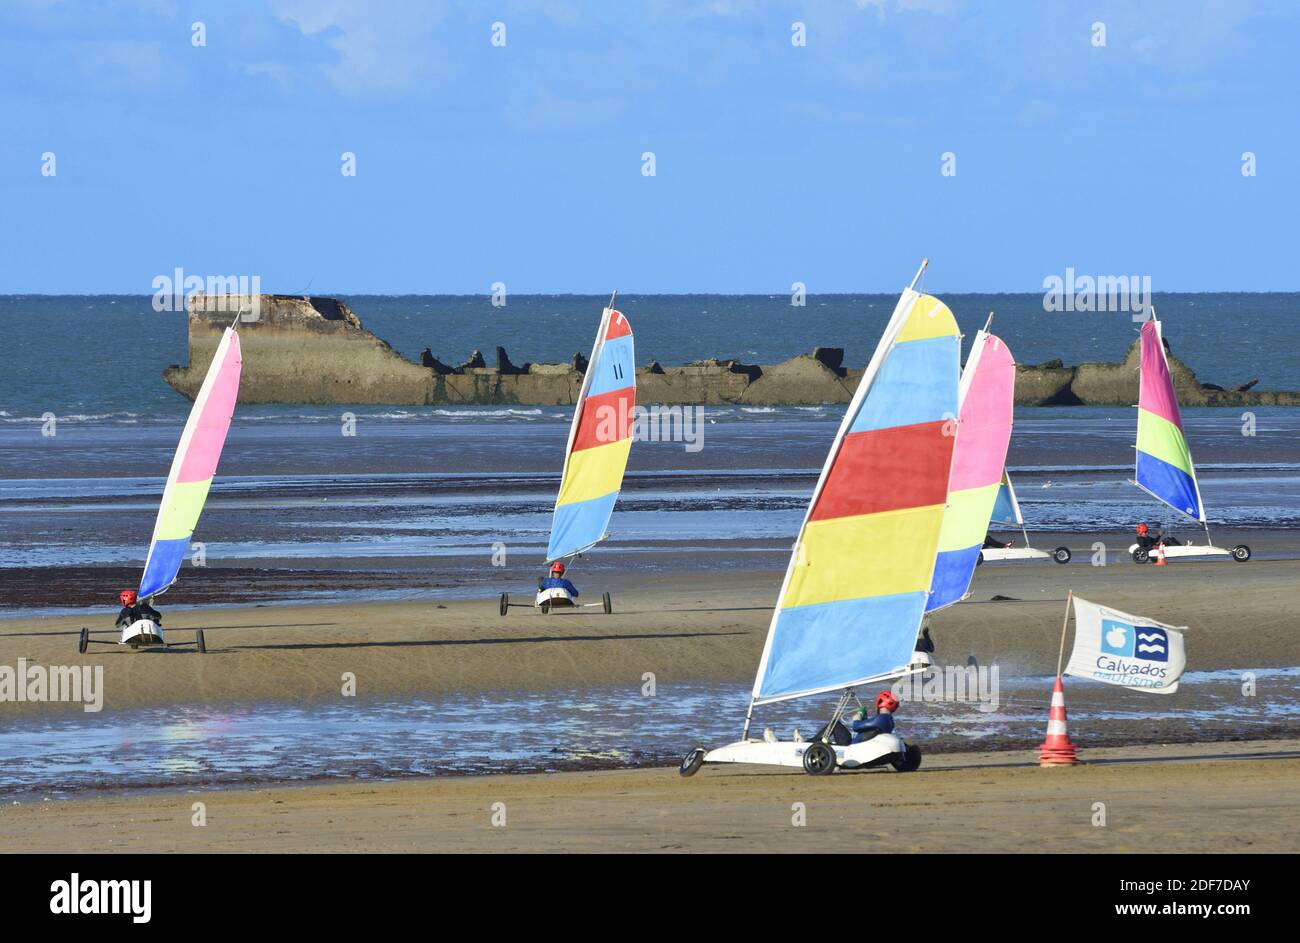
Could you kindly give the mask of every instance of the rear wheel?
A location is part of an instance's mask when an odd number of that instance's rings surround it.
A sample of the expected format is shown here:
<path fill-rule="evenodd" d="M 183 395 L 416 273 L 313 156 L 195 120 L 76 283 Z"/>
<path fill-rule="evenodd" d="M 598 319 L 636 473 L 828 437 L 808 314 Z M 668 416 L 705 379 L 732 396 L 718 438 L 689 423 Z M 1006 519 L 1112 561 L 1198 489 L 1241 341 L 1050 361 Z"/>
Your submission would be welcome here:
<path fill-rule="evenodd" d="M 612 614 L 612 600 L 609 592 L 604 592 L 602 596 L 603 608 L 604 614 Z"/>
<path fill-rule="evenodd" d="M 806 772 L 811 775 L 827 775 L 834 772 L 837 762 L 834 750 L 824 742 L 814 742 L 808 746 L 803 755 L 803 765 Z"/>
<path fill-rule="evenodd" d="M 1150 554 L 1148 549 L 1139 547 L 1132 552 L 1132 558 L 1135 563 L 1141 564 L 1149 562 L 1150 558 Z"/>
<path fill-rule="evenodd" d="M 1245 545 L 1236 545 L 1231 551 L 1234 561 L 1239 562 L 1247 562 L 1251 557 L 1251 551 L 1249 547 Z"/>
<path fill-rule="evenodd" d="M 86 652 L 88 646 L 89 636 L 88 628 L 83 627 L 80 631 L 78 646 L 78 652 L 82 654 Z"/>
<path fill-rule="evenodd" d="M 977 555 L 976 565 L 977 567 L 982 565 L 985 561 L 984 562 L 984 557 L 982 551 Z"/>
<path fill-rule="evenodd" d="M 202 629 L 198 629 L 195 636 L 196 646 L 199 653 L 206 654 L 207 652 L 204 633 Z"/>
<path fill-rule="evenodd" d="M 1052 555 L 1055 562 L 1059 564 L 1065 564 L 1069 562 L 1071 558 L 1071 553 L 1068 548 L 1063 546 L 1055 549 Z"/>
<path fill-rule="evenodd" d="M 899 772 L 912 772 L 920 768 L 922 758 L 920 748 L 914 745 L 908 745 L 904 753 L 900 759 L 891 762 L 891 765 Z"/>
<path fill-rule="evenodd" d="M 679 766 L 679 774 L 683 777 L 689 777 L 694 775 L 701 767 L 704 761 L 705 751 L 702 747 L 696 747 L 689 752 L 684 758 Z"/>
<path fill-rule="evenodd" d="M 509 603 L 509 593 L 503 593 L 500 595 L 499 606 L 499 614 L 502 616 L 506 616 L 508 611 Z"/>

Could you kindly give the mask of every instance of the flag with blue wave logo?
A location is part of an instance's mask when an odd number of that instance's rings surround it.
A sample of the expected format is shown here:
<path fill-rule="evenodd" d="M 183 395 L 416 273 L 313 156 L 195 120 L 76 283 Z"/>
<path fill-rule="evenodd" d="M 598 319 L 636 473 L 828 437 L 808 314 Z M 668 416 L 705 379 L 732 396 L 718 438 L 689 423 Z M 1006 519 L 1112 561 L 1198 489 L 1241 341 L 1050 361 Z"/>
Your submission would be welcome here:
<path fill-rule="evenodd" d="M 1122 612 L 1074 596 L 1075 635 L 1073 649 L 1064 673 L 1077 677 L 1164 694 L 1174 693 L 1185 666 L 1185 651 L 1182 631 L 1151 619 Z"/>

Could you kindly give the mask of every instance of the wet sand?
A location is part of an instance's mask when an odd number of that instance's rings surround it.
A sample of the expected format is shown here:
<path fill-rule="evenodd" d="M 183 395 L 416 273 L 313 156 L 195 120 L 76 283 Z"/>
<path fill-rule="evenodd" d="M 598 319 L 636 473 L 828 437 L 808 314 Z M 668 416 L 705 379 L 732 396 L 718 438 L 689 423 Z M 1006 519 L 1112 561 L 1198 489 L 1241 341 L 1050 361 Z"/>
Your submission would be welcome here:
<path fill-rule="evenodd" d="M 616 589 L 613 616 L 593 609 L 544 616 L 529 606 L 499 617 L 496 597 L 461 601 L 258 606 L 172 610 L 165 619 L 171 649 L 135 652 L 110 644 L 92 645 L 84 657 L 75 651 L 84 616 L 0 619 L 0 664 L 104 665 L 105 710 L 187 703 L 305 702 L 339 698 L 345 672 L 355 674 L 357 695 L 396 697 L 445 692 L 531 690 L 602 685 L 640 686 L 643 673 L 654 672 L 659 685 L 679 681 L 750 682 L 761 650 L 780 573 L 750 573 L 675 575 L 661 588 Z M 1300 646 L 1300 618 L 1295 615 L 1293 594 L 1300 577 L 1300 560 L 1254 560 L 1247 564 L 1182 562 L 1161 569 L 1124 562 L 1105 567 L 989 564 L 978 569 L 971 600 L 934 615 L 933 628 L 940 662 L 965 663 L 968 654 L 1009 674 L 1050 674 L 1054 669 L 1066 591 L 1171 624 L 1187 626 L 1188 670 L 1296 665 Z M 82 710 L 80 705 L 2 702 L 0 720 Z M 94 627 L 105 642 L 116 641 L 108 609 Z M 190 643 L 196 627 L 205 629 L 208 653 L 200 656 Z M 592 574 L 582 589 L 596 599 L 601 586 Z M 520 600 L 532 601 L 526 585 L 515 584 Z"/>
<path fill-rule="evenodd" d="M 813 778 L 799 771 L 707 768 L 686 781 L 671 769 L 429 779 L 392 783 L 174 792 L 0 806 L 0 847 L 12 852 L 754 852 L 1295 852 L 1299 837 L 1294 812 L 1300 740 L 1087 751 L 1085 766 L 1040 770 L 1028 752 L 927 757 L 920 772 L 904 775 L 880 770 Z M 203 802 L 207 825 L 193 825 L 195 802 Z M 1097 803 L 1104 803 L 1105 825 L 1097 826 Z"/>

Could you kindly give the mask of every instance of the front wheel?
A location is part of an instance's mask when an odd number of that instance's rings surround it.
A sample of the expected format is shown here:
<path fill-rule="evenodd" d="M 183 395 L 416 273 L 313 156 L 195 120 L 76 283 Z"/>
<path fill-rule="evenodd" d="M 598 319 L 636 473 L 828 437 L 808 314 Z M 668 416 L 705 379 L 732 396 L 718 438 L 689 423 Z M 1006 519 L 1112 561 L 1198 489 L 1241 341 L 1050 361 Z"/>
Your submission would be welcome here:
<path fill-rule="evenodd" d="M 604 592 L 602 596 L 603 610 L 605 614 L 612 614 L 612 600 L 609 592 Z"/>
<path fill-rule="evenodd" d="M 1251 557 L 1251 549 L 1246 545 L 1236 545 L 1231 551 L 1234 561 L 1239 562 L 1247 562 Z"/>
<path fill-rule="evenodd" d="M 1065 564 L 1069 562 L 1071 558 L 1071 553 L 1068 548 L 1063 546 L 1055 549 L 1052 556 L 1055 562 L 1059 564 Z"/>
<path fill-rule="evenodd" d="M 834 750 L 824 742 L 814 742 L 808 746 L 803 755 L 803 766 L 806 772 L 811 775 L 827 775 L 834 772 L 837 762 Z"/>
<path fill-rule="evenodd" d="M 541 602 L 540 607 L 539 607 L 543 615 L 548 615 L 551 609 L 551 604 L 549 600 Z"/>
<path fill-rule="evenodd" d="M 202 629 L 198 629 L 195 636 L 197 651 L 202 654 L 206 654 L 207 651 L 204 633 Z"/>
<path fill-rule="evenodd" d="M 679 766 L 679 774 L 683 777 L 689 777 L 694 775 L 700 769 L 703 764 L 705 755 L 705 750 L 701 747 L 696 747 L 687 754 Z"/>
<path fill-rule="evenodd" d="M 502 616 L 506 616 L 508 611 L 509 603 L 509 593 L 503 593 L 500 595 L 499 606 L 499 614 Z"/>
<path fill-rule="evenodd" d="M 918 746 L 912 745 L 907 745 L 904 753 L 900 759 L 890 762 L 894 769 L 899 772 L 912 772 L 918 770 L 921 764 L 921 752 Z"/>
<path fill-rule="evenodd" d="M 1149 562 L 1150 558 L 1150 553 L 1148 549 L 1139 547 L 1132 552 L 1132 558 L 1135 563 L 1142 564 Z"/>
<path fill-rule="evenodd" d="M 83 627 L 80 631 L 78 646 L 78 652 L 83 654 L 87 651 L 89 638 L 88 628 Z"/>

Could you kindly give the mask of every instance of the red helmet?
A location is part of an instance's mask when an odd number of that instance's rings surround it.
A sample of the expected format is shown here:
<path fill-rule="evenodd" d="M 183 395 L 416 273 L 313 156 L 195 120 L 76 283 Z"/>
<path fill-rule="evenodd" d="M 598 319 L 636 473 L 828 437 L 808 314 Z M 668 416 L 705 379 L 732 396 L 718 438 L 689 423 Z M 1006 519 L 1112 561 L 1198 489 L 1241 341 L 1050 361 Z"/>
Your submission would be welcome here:
<path fill-rule="evenodd" d="M 1149 530 L 1148 525 L 1144 522 L 1137 524 L 1136 529 L 1136 533 L 1139 535 L 1145 536 Z"/>
<path fill-rule="evenodd" d="M 134 606 L 137 602 L 137 593 L 133 590 L 124 590 L 119 593 L 119 600 L 124 607 Z"/>
<path fill-rule="evenodd" d="M 551 566 L 550 571 L 553 576 L 562 576 L 566 570 L 564 563 L 560 561 L 555 561 Z"/>
<path fill-rule="evenodd" d="M 900 702 L 891 691 L 887 690 L 881 692 L 877 697 L 875 703 L 877 710 L 887 710 L 892 712 L 897 710 Z"/>

